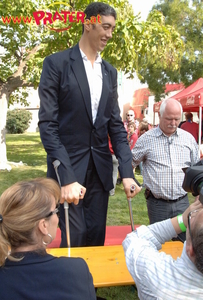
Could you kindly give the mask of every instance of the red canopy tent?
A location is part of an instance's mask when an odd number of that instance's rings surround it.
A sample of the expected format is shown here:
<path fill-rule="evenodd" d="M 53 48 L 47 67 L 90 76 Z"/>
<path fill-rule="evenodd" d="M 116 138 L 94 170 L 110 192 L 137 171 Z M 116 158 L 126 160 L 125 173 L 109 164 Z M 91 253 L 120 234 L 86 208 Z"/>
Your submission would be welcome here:
<path fill-rule="evenodd" d="M 199 79 L 189 86 L 180 92 L 173 96 L 173 98 L 177 99 L 181 104 L 183 108 L 184 113 L 185 112 L 189 111 L 190 112 L 198 112 L 201 110 L 199 109 L 203 107 L 203 78 L 199 78 Z"/>
<path fill-rule="evenodd" d="M 178 100 L 181 104 L 184 112 L 199 112 L 199 138 L 198 143 L 200 148 L 201 142 L 201 137 L 202 117 L 203 97 L 203 78 L 199 78 L 199 79 L 189 86 L 180 92 L 175 95 L 174 98 Z"/>
<path fill-rule="evenodd" d="M 199 78 L 198 80 L 172 97 L 173 98 L 177 99 L 181 104 L 184 112 L 199 112 L 199 146 L 201 143 L 201 131 L 202 117 L 203 97 L 203 78 Z M 154 104 L 154 113 L 158 111 L 159 111 L 160 106 L 162 101 L 159 102 Z"/>

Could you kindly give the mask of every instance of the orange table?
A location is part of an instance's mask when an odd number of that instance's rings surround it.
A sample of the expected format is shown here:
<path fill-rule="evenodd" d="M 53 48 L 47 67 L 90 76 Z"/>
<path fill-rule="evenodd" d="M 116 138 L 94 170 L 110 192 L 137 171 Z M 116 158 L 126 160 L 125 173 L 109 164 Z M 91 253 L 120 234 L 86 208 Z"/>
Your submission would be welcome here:
<path fill-rule="evenodd" d="M 89 267 L 91 273 L 93 277 L 94 285 L 96 287 L 103 287 L 123 285 L 130 285 L 135 284 L 126 266 L 124 253 L 122 245 L 112 246 L 85 247 L 71 248 L 57 248 L 47 249 L 47 252 L 52 255 L 59 257 L 61 256 L 82 257 L 87 263 Z M 168 242 L 163 245 L 162 250 L 163 251 L 168 254 L 171 254 L 174 259 L 181 255 L 183 244 L 180 242 Z"/>

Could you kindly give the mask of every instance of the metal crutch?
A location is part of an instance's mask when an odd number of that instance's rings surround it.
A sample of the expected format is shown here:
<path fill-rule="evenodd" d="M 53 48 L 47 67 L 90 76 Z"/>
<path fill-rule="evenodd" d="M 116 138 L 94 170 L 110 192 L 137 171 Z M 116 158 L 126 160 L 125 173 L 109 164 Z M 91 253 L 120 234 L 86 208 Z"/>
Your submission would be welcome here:
<path fill-rule="evenodd" d="M 67 247 L 69 248 L 71 247 L 70 242 L 70 232 L 69 219 L 68 208 L 69 210 L 69 205 L 67 201 L 64 201 L 64 205 L 65 217 L 66 231 L 67 243 Z M 58 168 L 60 164 L 60 161 L 59 160 L 55 160 L 53 163 L 53 164 L 56 174 L 58 181 L 58 182 L 61 188 L 61 183 L 60 178 L 58 172 Z"/>
<path fill-rule="evenodd" d="M 126 200 L 128 200 L 129 211 L 131 224 L 132 231 L 134 231 L 134 225 L 133 216 L 132 209 L 131 198 Z M 135 191 L 136 188 L 135 185 L 131 185 L 130 190 L 131 192 Z M 140 183 L 136 180 L 136 183 L 139 184 L 137 185 L 141 187 Z"/>

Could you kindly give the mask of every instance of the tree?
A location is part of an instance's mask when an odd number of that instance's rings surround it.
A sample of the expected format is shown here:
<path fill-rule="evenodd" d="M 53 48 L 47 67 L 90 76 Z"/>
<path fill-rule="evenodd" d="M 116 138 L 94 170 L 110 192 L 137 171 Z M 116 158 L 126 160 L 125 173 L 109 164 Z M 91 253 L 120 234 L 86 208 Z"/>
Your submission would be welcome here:
<path fill-rule="evenodd" d="M 21 88 L 32 87 L 37 88 L 41 72 L 44 57 L 54 52 L 59 51 L 72 46 L 78 42 L 82 32 L 81 22 L 71 22 L 71 18 L 76 21 L 77 13 L 68 15 L 67 11 L 74 12 L 82 12 L 91 1 L 80 0 L 76 1 L 72 0 L 66 5 L 62 2 L 51 3 L 47 0 L 42 1 L 38 0 L 33 1 L 29 0 L 15 0 L 11 2 L 7 0 L 2 0 L 0 4 L 0 30 L 3 34 L 0 39 L 0 45 L 4 51 L 1 53 L 0 60 L 0 128 L 1 132 L 0 155 L 0 168 L 6 168 L 7 164 L 6 150 L 5 131 L 6 119 L 8 104 L 14 100 Z M 102 54 L 103 57 L 115 66 L 118 70 L 122 70 L 131 77 L 138 70 L 139 64 L 139 57 L 145 57 L 145 63 L 154 63 L 161 58 L 162 63 L 170 61 L 170 70 L 178 69 L 179 64 L 179 53 L 183 46 L 181 39 L 171 26 L 165 26 L 162 14 L 156 12 L 152 17 L 152 22 L 140 22 L 138 17 L 133 15 L 132 7 L 124 0 L 113 0 L 109 1 L 103 0 L 116 8 L 118 14 L 117 25 L 112 39 L 108 44 Z M 21 94 L 20 100 L 26 103 L 25 94 Z M 65 28 L 70 27 L 68 30 L 62 30 Z M 68 21 L 65 24 L 65 17 Z M 49 23 L 54 20 L 52 24 Z"/>
<path fill-rule="evenodd" d="M 16 109 L 8 111 L 7 116 L 6 128 L 10 134 L 11 133 L 14 134 L 23 133 L 27 130 L 32 119 L 32 115 L 30 111 L 21 109 Z"/>
<path fill-rule="evenodd" d="M 150 64 L 146 70 L 140 70 L 143 77 L 147 82 L 151 81 L 148 87 L 152 87 L 160 79 L 163 83 L 171 80 L 178 83 L 183 82 L 186 87 L 198 79 L 198 78 L 203 77 L 203 5 L 202 1 L 194 0 L 196 1 L 184 0 L 161 0 L 159 4 L 153 6 L 153 10 L 155 9 L 163 14 L 165 18 L 166 25 L 172 25 L 175 29 L 180 35 L 184 43 L 185 47 L 184 51 L 181 58 L 180 68 L 175 71 L 176 72 L 166 69 L 164 70 L 153 68 Z"/>

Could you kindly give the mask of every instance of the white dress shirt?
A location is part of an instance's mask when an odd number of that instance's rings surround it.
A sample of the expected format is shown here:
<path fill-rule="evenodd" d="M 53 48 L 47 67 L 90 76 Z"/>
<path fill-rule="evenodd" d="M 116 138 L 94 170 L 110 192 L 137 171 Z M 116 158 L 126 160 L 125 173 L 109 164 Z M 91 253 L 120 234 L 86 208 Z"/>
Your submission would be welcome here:
<path fill-rule="evenodd" d="M 102 90 L 102 86 L 103 82 L 101 66 L 102 60 L 100 55 L 98 54 L 95 61 L 92 67 L 92 63 L 87 59 L 87 57 L 81 49 L 80 50 L 85 68 L 89 86 L 90 91 L 91 101 L 92 115 L 93 123 L 95 122 L 99 105 Z"/>
<path fill-rule="evenodd" d="M 123 246 L 125 254 L 127 267 L 135 282 L 138 290 L 138 295 L 141 300 L 175 300 L 179 299 L 186 300 L 192 299 L 197 300 L 203 299 L 203 274 L 199 272 L 186 253 L 186 241 L 185 243 L 181 257 L 175 260 L 169 255 L 158 251 L 165 242 L 176 236 L 176 233 L 170 219 L 147 226 L 142 226 L 128 235 L 123 242 Z"/>

